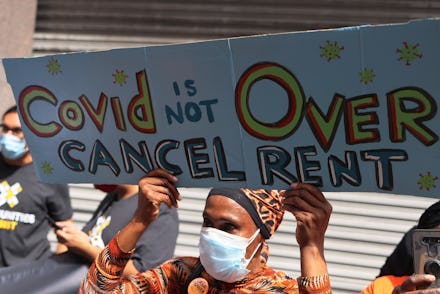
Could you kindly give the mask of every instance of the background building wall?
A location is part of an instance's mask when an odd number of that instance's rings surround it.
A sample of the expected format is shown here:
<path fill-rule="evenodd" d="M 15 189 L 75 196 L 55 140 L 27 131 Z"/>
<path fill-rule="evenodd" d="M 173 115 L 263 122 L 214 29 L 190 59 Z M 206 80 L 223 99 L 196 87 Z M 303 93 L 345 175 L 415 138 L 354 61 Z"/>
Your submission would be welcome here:
<path fill-rule="evenodd" d="M 10 86 L 7 83 L 1 59 L 7 57 L 23 57 L 31 55 L 33 48 L 33 37 L 35 26 L 36 11 L 37 5 L 37 0 L 22 0 L 18 1 L 0 0 L 0 41 L 1 39 L 0 52 L 0 114 L 3 114 L 5 110 L 15 104 Z"/>

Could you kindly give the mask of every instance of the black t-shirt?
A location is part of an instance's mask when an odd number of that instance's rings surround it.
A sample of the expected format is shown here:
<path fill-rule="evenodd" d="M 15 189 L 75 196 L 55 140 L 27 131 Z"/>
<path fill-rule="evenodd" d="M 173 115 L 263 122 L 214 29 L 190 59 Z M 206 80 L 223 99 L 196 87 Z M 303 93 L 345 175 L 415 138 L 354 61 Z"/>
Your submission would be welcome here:
<path fill-rule="evenodd" d="M 141 272 L 154 267 L 173 257 L 178 233 L 178 217 L 176 208 L 168 208 L 165 204 L 161 204 L 160 210 L 158 218 L 151 224 L 138 241 L 136 245 L 136 249 L 132 259 L 137 270 Z M 130 197 L 118 200 L 115 193 L 110 193 L 103 199 L 90 220 L 82 230 L 89 235 L 92 244 L 103 248 L 114 236 L 119 231 L 130 221 L 138 203 L 138 195 L 136 194 Z"/>
<path fill-rule="evenodd" d="M 68 186 L 64 184 L 49 184 L 40 182 L 36 175 L 33 164 L 21 166 L 11 166 L 5 163 L 0 155 L 0 267 L 9 266 L 27 262 L 33 260 L 37 260 L 51 255 L 50 244 L 47 238 L 50 227 L 46 215 L 48 215 L 56 221 L 61 221 L 71 218 L 73 214 Z"/>

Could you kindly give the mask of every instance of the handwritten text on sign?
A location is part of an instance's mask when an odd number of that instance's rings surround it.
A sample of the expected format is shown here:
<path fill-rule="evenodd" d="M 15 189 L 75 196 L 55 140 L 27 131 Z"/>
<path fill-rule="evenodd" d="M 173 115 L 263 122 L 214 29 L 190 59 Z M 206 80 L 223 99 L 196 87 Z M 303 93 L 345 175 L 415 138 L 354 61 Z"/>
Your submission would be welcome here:
<path fill-rule="evenodd" d="M 42 180 L 53 182 L 134 183 L 153 168 L 160 167 L 178 175 L 182 186 L 240 186 L 285 188 L 290 183 L 299 181 L 311 183 L 329 191 L 374 191 L 433 196 L 438 195 L 439 156 L 437 103 L 440 92 L 438 81 L 440 67 L 438 31 L 439 20 L 425 20 L 406 24 L 282 34 L 174 45 L 119 49 L 109 51 L 56 55 L 33 58 L 4 60 L 7 77 L 13 88 L 27 140 Z"/>

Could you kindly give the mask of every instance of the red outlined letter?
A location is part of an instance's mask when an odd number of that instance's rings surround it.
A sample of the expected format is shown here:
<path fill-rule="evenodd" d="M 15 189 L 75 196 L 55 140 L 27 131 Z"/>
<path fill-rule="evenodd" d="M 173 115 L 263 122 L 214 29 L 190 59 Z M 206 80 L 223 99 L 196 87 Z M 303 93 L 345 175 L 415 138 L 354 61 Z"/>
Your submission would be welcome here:
<path fill-rule="evenodd" d="M 293 133 L 299 125 L 302 118 L 305 99 L 302 87 L 294 75 L 281 65 L 273 63 L 266 62 L 255 64 L 246 70 L 237 83 L 235 96 L 236 110 L 239 119 L 244 129 L 253 136 L 265 140 L 281 140 L 287 137 Z M 264 79 L 268 79 L 273 81 L 278 84 L 287 92 L 289 100 L 289 104 L 287 112 L 279 121 L 272 123 L 261 122 L 254 117 L 251 112 L 249 106 L 249 95 L 251 87 L 257 82 Z M 268 105 L 272 102 L 268 98 Z"/>

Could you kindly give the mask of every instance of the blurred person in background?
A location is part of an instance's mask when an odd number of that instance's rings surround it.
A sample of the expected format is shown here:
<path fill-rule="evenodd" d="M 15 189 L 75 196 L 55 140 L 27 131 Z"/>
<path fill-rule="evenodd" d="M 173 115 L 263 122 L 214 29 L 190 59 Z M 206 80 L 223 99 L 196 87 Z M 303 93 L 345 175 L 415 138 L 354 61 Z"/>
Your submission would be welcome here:
<path fill-rule="evenodd" d="M 51 228 L 50 224 L 52 220 L 71 224 L 73 212 L 68 186 L 64 184 L 49 184 L 40 182 L 35 172 L 32 157 L 25 140 L 21 126 L 16 106 L 12 106 L 3 114 L 0 129 L 0 250 L 0 267 L 7 267 L 26 263 L 31 261 L 43 259 L 51 255 L 51 249 L 47 234 Z"/>
<path fill-rule="evenodd" d="M 102 200 L 90 219 L 81 230 L 70 222 L 59 222 L 55 223 L 61 228 L 55 231 L 59 242 L 65 246 L 67 250 L 86 258 L 90 264 L 114 236 L 130 221 L 132 213 L 135 211 L 138 201 L 138 186 L 125 184 L 112 185 L 104 184 L 94 184 L 95 188 L 107 193 L 104 199 Z M 178 217 L 176 208 L 168 208 L 164 203 L 160 208 L 157 222 L 146 230 L 136 244 L 136 250 L 127 264 L 124 270 L 124 276 L 126 276 L 147 270 L 156 266 L 167 260 L 173 256 L 178 233 Z"/>
<path fill-rule="evenodd" d="M 0 271 L 0 289 L 6 293 L 37 293 L 76 294 L 82 280 L 86 274 L 91 263 L 113 237 L 118 232 L 128 223 L 137 206 L 138 200 L 138 186 L 123 184 L 112 185 L 106 184 L 94 184 L 95 188 L 106 193 L 106 195 L 95 210 L 90 220 L 80 229 L 71 222 L 56 222 L 57 228 L 55 232 L 59 241 L 63 245 L 59 247 L 62 253 L 26 265 L 10 267 Z M 176 208 L 168 208 L 164 203 L 160 208 L 157 223 L 144 232 L 136 244 L 135 252 L 127 263 L 123 271 L 123 276 L 128 276 L 152 268 L 173 257 L 178 233 L 178 217 Z"/>
<path fill-rule="evenodd" d="M 380 271 L 380 273 L 376 279 L 369 284 L 366 288 L 361 291 L 362 294 L 402 293 L 407 293 L 404 291 L 414 291 L 416 288 L 421 289 L 425 288 L 435 280 L 435 276 L 431 275 L 414 275 L 414 264 L 412 238 L 413 231 L 417 229 L 440 229 L 440 200 L 427 208 L 420 217 L 417 224 L 405 233 L 401 240 L 396 246 L 394 250 L 386 260 Z M 428 293 L 438 293 L 437 290 L 427 289 Z"/>

